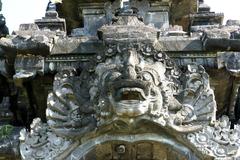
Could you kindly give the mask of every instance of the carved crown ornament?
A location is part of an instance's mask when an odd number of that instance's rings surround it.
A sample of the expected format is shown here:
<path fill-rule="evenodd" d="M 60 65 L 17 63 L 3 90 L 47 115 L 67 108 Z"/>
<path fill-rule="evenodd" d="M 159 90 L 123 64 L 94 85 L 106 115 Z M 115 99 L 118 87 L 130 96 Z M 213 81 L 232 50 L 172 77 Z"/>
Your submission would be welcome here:
<path fill-rule="evenodd" d="M 128 26 L 118 26 L 123 32 L 116 37 L 112 38 L 103 32 L 103 51 L 96 51 L 96 56 L 83 66 L 80 73 L 75 69 L 66 69 L 56 74 L 53 86 L 53 91 L 49 94 L 47 102 L 48 107 L 46 111 L 47 124 L 42 123 L 40 119 L 35 119 L 31 126 L 31 132 L 22 129 L 20 150 L 23 159 L 69 159 L 73 160 L 94 159 L 170 159 L 174 158 L 181 159 L 234 159 L 239 158 L 240 132 L 238 124 L 234 129 L 230 129 L 230 122 L 226 116 L 216 121 L 216 104 L 213 91 L 209 85 L 209 78 L 203 67 L 191 63 L 185 68 L 179 68 L 161 49 L 161 45 L 157 40 L 157 36 L 153 38 L 146 37 L 136 38 L 134 34 L 126 34 Z M 107 32 L 111 34 L 111 26 Z"/>

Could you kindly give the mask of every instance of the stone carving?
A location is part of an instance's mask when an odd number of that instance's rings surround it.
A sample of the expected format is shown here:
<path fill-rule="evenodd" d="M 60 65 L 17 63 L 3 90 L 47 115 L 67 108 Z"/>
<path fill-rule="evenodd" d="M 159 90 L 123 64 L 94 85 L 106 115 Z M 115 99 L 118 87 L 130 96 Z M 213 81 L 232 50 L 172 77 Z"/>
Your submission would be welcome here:
<path fill-rule="evenodd" d="M 217 122 L 216 117 L 216 104 L 213 91 L 210 87 L 208 75 L 202 65 L 189 64 L 184 68 L 179 68 L 162 50 L 162 46 L 158 39 L 158 31 L 153 27 L 145 26 L 134 12 L 124 11 L 124 7 L 114 20 L 113 25 L 103 26 L 98 32 L 101 46 L 94 56 L 79 67 L 66 66 L 58 70 L 59 71 L 55 76 L 52 92 L 48 96 L 46 113 L 47 119 L 47 124 L 42 123 L 39 119 L 35 119 L 31 126 L 31 131 L 21 130 L 21 142 L 20 151 L 23 159 L 108 159 L 135 159 L 139 160 L 146 159 L 189 159 L 238 158 L 239 148 L 239 125 L 234 130 L 230 130 L 230 125 L 228 120 L 225 116 Z M 54 68 L 53 64 L 49 65 L 49 69 Z"/>
<path fill-rule="evenodd" d="M 228 116 L 224 116 L 212 126 L 206 126 L 204 129 L 200 131 L 195 133 L 191 133 L 187 135 L 188 140 L 201 152 L 205 154 L 220 158 L 227 159 L 232 159 L 239 158 L 239 149 L 240 143 L 239 138 L 240 130 L 239 125 L 236 125 L 234 129 L 230 129 L 230 122 Z"/>
<path fill-rule="evenodd" d="M 100 134 L 105 131 L 118 134 L 123 133 L 132 134 L 134 127 L 137 133 L 146 134 L 146 126 L 142 125 L 143 121 L 155 125 L 155 127 L 163 127 L 174 133 L 187 133 L 201 130 L 204 126 L 214 122 L 215 116 L 216 106 L 213 93 L 209 86 L 208 77 L 203 67 L 195 65 L 189 65 L 185 73 L 178 69 L 166 54 L 156 49 L 158 45 L 154 44 L 149 44 L 136 48 L 134 43 L 127 45 L 119 43 L 115 48 L 113 44 L 106 48 L 106 53 L 97 55 L 83 70 L 80 74 L 74 69 L 67 68 L 57 74 L 54 81 L 53 92 L 49 94 L 48 101 L 48 107 L 46 113 L 51 130 L 45 125 L 41 127 L 36 126 L 42 124 L 35 119 L 32 133 L 34 136 L 27 135 L 24 142 L 21 146 L 21 152 L 24 158 L 35 157 L 39 150 L 44 156 L 46 150 L 44 147 L 53 145 L 51 141 L 52 137 L 59 138 L 61 142 L 69 146 L 70 142 L 61 137 L 81 140 L 85 139 L 86 143 Z M 45 137 L 43 144 L 36 148 L 26 142 Z M 59 155 L 57 154 L 46 153 L 52 158 Z M 81 143 L 75 150 L 78 149 L 88 144 Z M 56 148 L 60 152 L 67 148 Z M 31 155 L 24 147 L 32 150 Z M 45 135 L 53 135 L 49 139 Z M 140 130 L 135 127 L 142 127 Z M 115 136 L 111 135 L 109 139 Z M 157 134 L 156 131 L 151 131 Z M 77 156 L 73 154 L 70 156 Z"/>
<path fill-rule="evenodd" d="M 56 75 L 53 89 L 53 93 L 50 93 L 48 97 L 48 107 L 46 111 L 46 115 L 48 119 L 48 123 L 51 128 L 57 133 L 64 136 L 71 137 L 80 137 L 87 133 L 91 131 L 96 127 L 96 123 L 94 115 L 93 105 L 90 104 L 90 100 L 87 104 L 84 95 L 88 96 L 86 92 L 81 90 L 81 87 L 87 89 L 80 84 L 84 81 L 78 77 L 74 75 L 77 73 L 73 70 L 66 70 Z"/>
<path fill-rule="evenodd" d="M 228 59 L 225 65 L 226 65 L 226 69 L 233 75 L 237 77 L 239 77 L 239 70 L 240 72 L 239 68 L 240 67 L 239 65 L 239 61 L 240 63 L 239 58 L 240 54 L 238 53 L 232 53 L 228 58 Z"/>
<path fill-rule="evenodd" d="M 32 124 L 31 125 L 31 132 L 28 132 L 24 129 L 21 130 L 20 135 L 20 141 L 22 142 L 20 146 L 20 150 L 22 157 L 22 159 L 30 160 L 35 159 L 51 159 L 57 155 L 59 156 L 62 152 L 67 150 L 68 148 L 73 142 L 57 136 L 53 133 L 52 133 L 47 125 L 42 123 L 40 119 L 38 118 L 34 119 Z"/>
<path fill-rule="evenodd" d="M 209 78 L 205 70 L 202 66 L 192 65 L 188 65 L 187 70 L 184 75 L 185 75 L 184 79 L 185 79 L 183 94 L 183 102 L 184 110 L 180 112 L 182 116 L 183 114 L 184 116 L 184 112 L 189 114 L 184 119 L 183 123 L 188 123 L 192 121 L 198 120 L 199 122 L 202 121 L 208 121 L 211 123 L 215 121 L 216 119 L 215 115 L 216 111 L 216 105 L 213 91 L 210 89 L 209 82 Z M 181 117 L 180 114 L 179 117 Z"/>
<path fill-rule="evenodd" d="M 68 70 L 61 72 L 55 77 L 54 88 L 54 93 L 49 94 L 47 114 L 49 118 L 49 124 L 55 126 L 58 122 L 63 125 L 62 121 L 70 121 L 65 125 L 72 127 L 79 123 L 83 117 L 93 125 L 95 121 L 94 116 L 95 113 L 100 120 L 98 125 L 106 122 L 101 122 L 107 117 L 112 117 L 116 116 L 123 117 L 134 117 L 152 115 L 148 118 L 156 117 L 156 119 L 162 118 L 164 124 L 171 119 L 175 121 L 169 122 L 174 127 L 175 124 L 182 125 L 192 122 L 205 121 L 211 121 L 216 120 L 214 116 L 216 108 L 213 93 L 209 88 L 208 77 L 202 67 L 198 67 L 193 65 L 189 65 L 188 70 L 185 75 L 184 84 L 180 87 L 180 77 L 181 71 L 176 68 L 168 57 L 163 53 L 154 49 L 150 44 L 139 48 L 134 48 L 132 44 L 123 48 L 119 44 L 114 51 L 114 45 L 106 49 L 106 55 L 96 55 L 96 62 L 91 62 L 87 69 L 80 76 L 76 76 L 74 71 Z M 204 109 L 199 105 L 205 101 Z M 81 118 L 71 117 L 71 116 L 81 115 Z M 184 88 L 182 93 L 180 93 L 181 87 Z M 178 100 L 174 95 L 178 95 Z M 67 112 L 72 115 L 66 115 Z M 72 97 L 70 101 L 68 97 Z M 63 133 L 69 134 L 64 131 Z M 86 81 L 87 79 L 92 81 Z M 83 98 L 81 95 L 85 95 Z"/>
<path fill-rule="evenodd" d="M 164 79 L 166 78 L 164 74 L 166 70 L 163 63 L 157 61 L 153 58 L 154 54 L 150 46 L 145 46 L 142 50 L 142 54 L 137 53 L 139 52 L 136 48 L 125 47 L 126 49 L 115 56 L 114 57 L 106 58 L 106 63 L 99 63 L 96 68 L 96 72 L 98 81 L 94 86 L 98 86 L 99 93 L 100 105 L 96 107 L 98 107 L 101 113 L 105 112 L 105 115 L 113 116 L 126 117 L 134 117 L 150 115 L 154 117 L 162 117 L 167 110 L 167 104 L 163 102 L 168 100 L 162 95 L 165 91 L 164 85 L 168 87 L 168 82 Z M 144 56 L 144 54 L 149 54 L 150 57 Z M 102 115 L 99 117 L 102 118 Z M 99 90 L 100 86 L 101 90 Z"/>

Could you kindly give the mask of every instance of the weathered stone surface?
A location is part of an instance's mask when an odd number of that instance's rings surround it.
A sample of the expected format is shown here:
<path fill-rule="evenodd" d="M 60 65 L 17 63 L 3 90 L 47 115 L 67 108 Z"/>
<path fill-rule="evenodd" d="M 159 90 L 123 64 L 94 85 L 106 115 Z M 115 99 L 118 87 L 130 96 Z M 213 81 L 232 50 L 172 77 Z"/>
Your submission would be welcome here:
<path fill-rule="evenodd" d="M 65 19 L 59 18 L 56 16 L 55 18 L 55 15 L 50 14 L 45 16 L 49 16 L 48 17 L 41 19 L 39 19 L 35 20 L 35 24 L 37 24 L 40 29 L 44 29 L 46 28 L 53 31 L 64 31 L 65 33 L 66 29 Z M 55 13 L 57 14 L 57 12 L 52 12 Z"/>
<path fill-rule="evenodd" d="M 95 51 L 101 50 L 102 42 L 97 39 L 98 38 L 84 37 L 81 37 L 77 38 L 70 38 L 58 39 L 55 43 L 51 51 L 51 55 L 75 53 L 76 54 L 92 54 L 97 52 Z"/>
<path fill-rule="evenodd" d="M 185 0 L 170 0 L 165 1 L 151 1 L 152 4 L 150 5 L 144 1 L 132 1 L 136 8 L 140 9 L 140 13 L 142 17 L 146 17 L 153 18 L 156 24 L 155 26 L 162 26 L 164 23 L 165 27 L 169 27 L 169 22 L 170 20 L 171 24 L 177 25 L 183 25 L 186 31 L 189 23 L 189 19 L 185 18 L 187 22 L 185 24 L 184 22 L 181 18 L 197 11 L 197 1 Z M 94 1 L 82 1 L 71 0 L 67 1 L 63 1 L 63 4 L 61 8 L 60 6 L 58 11 L 60 15 L 60 17 L 65 17 L 67 22 L 68 27 L 67 27 L 69 31 L 67 32 L 71 32 L 72 29 L 81 27 L 85 26 L 83 24 L 84 20 L 83 19 L 83 15 L 80 11 L 83 6 L 85 6 L 85 8 L 89 8 L 89 10 L 90 10 L 94 8 L 100 9 L 98 8 L 103 8 L 103 6 L 99 7 L 99 5 L 97 4 L 102 4 L 107 1 L 101 1 L 101 0 L 93 2 Z M 147 14 L 143 14 L 141 10 L 146 11 L 149 6 L 153 6 Z M 153 23 L 153 21 L 151 20 L 145 20 L 146 24 Z M 167 16 L 168 15 L 172 19 L 168 20 Z M 114 7 L 115 9 L 120 8 L 120 4 L 118 7 Z M 159 20 L 158 17 L 163 17 Z M 116 1 L 115 1 L 115 3 L 120 3 Z M 168 13 L 169 10 L 172 11 Z"/>
<path fill-rule="evenodd" d="M 176 158 L 183 159 L 238 158 L 239 147 L 233 147 L 232 143 L 237 143 L 238 135 L 238 125 L 233 132 L 227 128 L 231 126 L 224 117 L 217 122 L 216 113 L 217 108 L 213 91 L 210 87 L 209 76 L 201 65 L 190 64 L 180 70 L 163 50 L 162 43 L 156 37 L 141 33 L 141 38 L 125 29 L 132 25 L 114 23 L 114 25 L 102 27 L 99 31 L 102 44 L 101 50 L 95 51 L 95 56 L 85 63 L 80 74 L 76 68 L 64 68 L 55 75 L 53 89 L 48 97 L 46 114 L 47 118 L 47 124 L 43 124 L 39 119 L 34 120 L 31 133 L 25 133 L 21 145 L 22 159 L 33 159 L 37 156 L 42 157 L 46 155 L 51 159 L 92 159 L 101 157 L 101 159 L 111 159 L 121 157 L 125 159 L 140 159 L 144 157 L 148 159 Z M 52 147 L 55 141 L 65 145 Z M 76 39 L 78 45 L 84 39 Z M 35 138 L 37 142 L 37 148 L 33 142 Z M 141 31 L 145 26 L 139 25 Z M 207 145 L 215 146 L 209 149 Z M 171 152 L 167 152 L 168 148 L 171 148 Z M 229 134 L 229 136 L 220 135 L 223 134 Z M 49 146 L 54 149 L 48 150 Z"/>
<path fill-rule="evenodd" d="M 140 137 L 139 133 L 144 134 L 145 125 L 141 126 L 140 122 L 142 118 L 150 123 L 152 121 L 160 126 L 170 128 L 176 132 L 186 133 L 201 129 L 204 124 L 199 122 L 206 121 L 206 125 L 215 120 L 215 107 L 211 90 L 209 90 L 207 76 L 202 67 L 193 66 L 189 66 L 186 77 L 182 85 L 186 88 L 182 99 L 177 100 L 173 95 L 180 92 L 174 89 L 181 88 L 178 83 L 174 83 L 173 90 L 169 91 L 170 80 L 178 77 L 180 73 L 169 60 L 166 55 L 147 45 L 146 48 L 132 48 L 133 43 L 115 50 L 113 48 L 111 53 L 115 53 L 114 55 L 109 52 L 104 53 L 107 58 L 101 59 L 104 57 L 103 53 L 97 56 L 98 58 L 94 65 L 94 61 L 87 66 L 79 77 L 74 70 L 67 70 L 55 76 L 54 88 L 53 93 L 49 94 L 47 111 L 48 123 L 57 135 L 70 138 L 85 139 L 85 143 L 77 147 L 70 156 L 79 159 L 83 156 L 88 156 L 88 152 L 80 152 L 84 146 L 90 149 L 95 146 L 87 143 L 90 141 L 87 132 L 95 138 L 102 132 L 101 129 L 116 123 L 119 126 L 111 131 L 120 134 L 121 139 L 125 139 L 121 135 L 122 132 L 133 134 L 141 140 L 148 139 L 147 135 Z M 199 93 L 199 96 L 210 97 L 206 102 L 209 108 L 198 115 L 198 110 L 194 110 L 195 106 L 191 107 L 193 99 L 197 98 L 192 93 Z M 109 135 L 106 139 L 102 139 L 99 144 L 109 141 L 120 140 L 117 137 Z M 133 126 L 138 126 L 133 132 L 127 128 Z M 203 93 L 198 91 L 203 83 Z M 148 102 L 147 97 L 151 96 L 153 101 Z M 200 105 L 202 101 L 197 99 L 196 105 Z M 65 98 L 67 95 L 72 97 L 70 101 Z M 196 156 L 189 151 L 190 157 Z M 187 123 L 192 123 L 192 127 L 188 127 Z M 82 78 L 92 80 L 88 81 L 81 80 Z M 124 123 L 128 126 L 122 126 L 120 122 Z M 138 143 L 137 139 L 133 141 L 128 141 Z M 160 158 L 161 156 L 150 150 Z M 127 160 L 134 157 L 127 156 Z M 140 57 L 146 57 L 145 61 Z M 151 139 L 157 141 L 158 134 L 155 139 Z M 139 72 L 135 70 L 139 67 Z M 198 73 L 199 70 L 204 73 Z M 111 47 L 106 50 L 110 51 Z M 69 112 L 66 108 L 70 108 Z M 112 77 L 110 82 L 109 77 Z M 185 104 L 182 107 L 181 103 Z M 95 130 L 96 126 L 99 129 Z M 143 78 L 136 78 L 141 76 Z M 131 118 L 133 122 L 130 122 Z"/>
<path fill-rule="evenodd" d="M 215 157 L 218 157 L 222 159 L 230 159 L 227 157 L 230 157 L 235 154 L 238 154 L 239 148 L 239 133 L 240 133 L 239 129 L 240 129 L 238 125 L 236 125 L 234 129 L 230 129 L 230 122 L 228 117 L 224 116 L 217 122 L 212 126 L 205 127 L 202 131 L 195 133 L 191 133 L 188 135 L 188 139 L 192 142 L 191 143 L 195 145 L 200 152 L 204 152 Z"/>
<path fill-rule="evenodd" d="M 11 37 L 7 38 L 2 38 L 0 41 L 0 47 L 6 52 L 17 52 L 20 54 L 26 54 L 41 55 L 45 56 L 48 55 L 51 49 L 54 44 L 54 41 L 58 39 L 60 37 L 64 37 L 61 33 L 57 37 L 57 32 L 46 31 L 36 30 L 29 30 L 25 31 L 15 31 L 13 35 Z"/>
<path fill-rule="evenodd" d="M 161 37 L 159 38 L 159 42 L 161 43 L 163 51 L 202 51 L 203 49 L 202 42 L 200 38 L 200 37 L 193 38 L 189 38 L 178 36 L 180 37 Z"/>
<path fill-rule="evenodd" d="M 231 37 L 229 38 L 234 39 L 240 39 L 240 34 L 239 30 L 238 30 L 231 32 Z"/>
<path fill-rule="evenodd" d="M 79 28 L 79 33 L 74 33 L 74 37 L 65 37 L 65 32 L 57 32 L 44 29 L 40 29 L 35 25 L 22 25 L 20 30 L 8 39 L 2 39 L 0 43 L 2 50 L 2 58 L 0 62 L 0 66 L 5 66 L 11 59 L 11 68 L 15 73 L 9 74 L 18 88 L 20 97 L 17 105 L 27 106 L 26 117 L 30 120 L 24 124 L 28 125 L 31 119 L 40 116 L 45 123 L 39 119 L 35 119 L 30 127 L 30 131 L 22 129 L 20 148 L 22 159 L 110 159 L 189 159 L 193 160 L 202 159 L 239 159 L 239 126 L 235 125 L 235 129 L 230 129 L 230 123 L 226 117 L 216 120 L 219 116 L 228 113 L 231 120 L 236 120 L 234 113 L 239 113 L 238 108 L 234 106 L 239 103 L 237 99 L 240 85 L 239 77 L 238 53 L 227 52 L 221 55 L 215 52 L 221 50 L 238 50 L 238 26 L 202 26 L 196 29 L 198 35 L 192 37 L 182 36 L 168 36 L 160 33 L 165 32 L 156 28 L 158 24 L 167 24 L 169 20 L 156 19 L 159 12 L 163 12 L 165 18 L 170 7 L 187 3 L 189 1 L 173 1 L 173 5 L 169 7 L 170 1 L 125 1 L 109 3 L 100 0 L 95 3 L 88 1 L 65 1 L 64 3 L 80 8 L 81 12 L 77 20 L 85 17 L 86 28 Z M 107 13 L 103 23 L 94 23 L 98 13 L 101 17 L 103 13 Z M 57 16 L 57 12 L 48 12 L 49 20 L 54 23 Z M 210 8 L 204 5 L 200 5 L 201 12 L 209 12 Z M 188 13 L 193 10 L 184 10 L 183 14 Z M 155 24 L 147 26 L 148 21 Z M 119 6 L 124 6 L 119 9 L 113 7 Z M 1 72 L 9 72 L 0 68 Z M 18 110 L 25 111 L 24 107 Z M 212 15 L 204 15 L 208 17 Z"/>
<path fill-rule="evenodd" d="M 80 38 L 74 38 L 58 39 L 55 43 L 51 51 L 51 54 L 57 54 L 64 53 L 62 54 L 71 53 L 82 53 L 86 54 L 90 53 L 94 53 L 96 52 L 96 48 L 101 48 L 102 44 L 102 42 L 96 39 L 91 39 L 84 37 Z M 202 42 L 200 39 L 200 37 L 198 38 L 175 37 L 160 37 L 159 40 L 162 46 L 163 51 L 203 51 Z M 105 39 L 106 39 L 110 40 L 115 38 L 113 36 L 112 38 L 110 33 L 109 33 L 105 35 Z M 154 39 L 152 38 L 157 37 L 157 33 L 150 33 L 153 35 L 147 35 L 149 39 Z M 121 33 L 120 32 L 119 35 L 114 34 L 116 39 Z M 136 31 L 135 35 L 139 35 L 137 33 L 141 31 Z M 123 32 L 127 37 L 127 32 Z M 134 33 L 130 32 L 129 33 L 130 33 L 134 36 Z M 104 30 L 108 30 L 108 28 L 104 28 Z M 128 28 L 123 29 L 129 31 Z M 146 34 L 148 33 L 144 33 L 144 37 Z M 100 33 L 100 39 L 102 35 Z M 129 28 L 134 29 L 130 27 L 129 27 Z"/>
<path fill-rule="evenodd" d="M 224 14 L 222 13 L 217 13 L 210 11 L 211 7 L 206 4 L 205 4 L 203 0 L 198 0 L 198 12 L 193 14 L 190 14 L 189 16 L 190 22 L 191 20 L 190 32 L 199 32 L 200 30 L 210 28 L 215 27 L 219 25 L 222 25 L 223 20 L 224 16 Z"/>
<path fill-rule="evenodd" d="M 233 20 L 229 19 L 228 21 L 227 19 L 226 25 L 229 26 L 240 26 L 240 20 Z"/>
<path fill-rule="evenodd" d="M 240 42 L 238 39 L 233 39 L 233 37 L 231 37 L 231 32 L 234 32 L 233 28 L 214 28 L 216 29 L 209 30 L 205 30 L 202 39 L 204 47 L 204 50 L 221 51 L 227 50 L 228 51 L 238 51 L 240 50 L 239 46 Z"/>
<path fill-rule="evenodd" d="M 196 32 L 200 32 L 201 33 L 205 31 L 205 30 L 209 30 L 217 28 L 220 28 L 220 25 L 216 24 L 218 25 L 203 25 L 191 26 L 190 31 L 194 33 L 191 34 L 194 34 Z"/>
<path fill-rule="evenodd" d="M 224 15 L 223 13 L 219 13 L 209 12 L 205 13 L 207 12 L 200 13 L 202 12 L 196 14 L 192 14 L 190 15 L 190 19 L 191 19 L 193 24 L 192 24 L 193 26 L 202 25 L 221 25 L 223 21 Z"/>
<path fill-rule="evenodd" d="M 21 142 L 25 142 L 20 145 L 20 149 L 22 157 L 22 159 L 26 159 L 30 160 L 35 159 L 51 159 L 57 155 L 59 155 L 70 146 L 73 142 L 60 137 L 58 137 L 49 130 L 49 127 L 42 123 L 40 119 L 38 118 L 39 119 L 34 119 L 32 124 L 31 125 L 31 132 L 29 133 L 24 129 L 21 130 L 19 138 Z M 39 150 L 34 149 L 37 147 Z M 61 158 L 61 156 L 58 157 Z"/>
<path fill-rule="evenodd" d="M 123 39 L 129 38 L 129 40 L 138 38 L 139 39 L 145 38 L 146 40 L 150 39 L 154 39 L 158 38 L 159 34 L 156 28 L 149 26 L 144 25 L 144 23 L 139 20 L 137 16 L 129 15 L 123 15 L 125 16 L 121 16 L 117 17 L 114 23 L 113 22 L 114 26 L 108 26 L 106 25 L 99 29 L 98 33 L 99 39 L 104 40 L 109 40 L 114 39 L 112 40 L 119 39 Z"/>
<path fill-rule="evenodd" d="M 34 31 L 39 30 L 39 28 L 37 24 L 31 23 L 27 23 L 25 24 L 20 24 L 19 29 L 19 31 Z M 14 33 L 16 34 L 15 31 Z"/>
<path fill-rule="evenodd" d="M 226 67 L 226 68 L 230 73 L 236 77 L 239 77 L 240 75 L 240 60 L 239 62 L 240 57 L 240 53 L 238 52 L 221 52 L 217 55 L 219 55 L 218 62 L 219 65 L 217 66 L 220 68 Z"/>

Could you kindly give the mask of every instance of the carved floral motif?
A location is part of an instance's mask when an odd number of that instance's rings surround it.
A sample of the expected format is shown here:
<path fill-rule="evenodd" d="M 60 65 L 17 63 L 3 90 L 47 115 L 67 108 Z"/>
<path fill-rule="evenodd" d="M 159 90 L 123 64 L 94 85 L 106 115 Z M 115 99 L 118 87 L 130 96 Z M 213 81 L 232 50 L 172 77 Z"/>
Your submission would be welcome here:
<path fill-rule="evenodd" d="M 40 119 L 38 118 L 34 119 L 32 124 L 31 125 L 31 132 L 28 132 L 24 129 L 21 130 L 20 135 L 20 139 L 21 143 L 20 148 L 21 154 L 23 159 L 29 160 L 38 159 L 51 159 L 58 156 L 63 152 L 66 151 L 73 142 L 65 139 L 61 137 L 56 136 L 50 129 L 46 124 L 42 123 Z"/>
<path fill-rule="evenodd" d="M 201 152 L 206 155 L 210 155 L 213 157 L 223 158 L 228 159 L 233 158 L 231 159 L 237 158 L 239 157 L 240 137 L 240 127 L 239 125 L 235 125 L 234 129 L 230 129 L 230 122 L 228 116 L 224 116 L 219 119 L 220 120 L 215 122 L 213 126 L 208 126 L 204 127 L 204 129 L 198 132 L 194 133 L 190 133 L 187 135 L 187 139 Z"/>

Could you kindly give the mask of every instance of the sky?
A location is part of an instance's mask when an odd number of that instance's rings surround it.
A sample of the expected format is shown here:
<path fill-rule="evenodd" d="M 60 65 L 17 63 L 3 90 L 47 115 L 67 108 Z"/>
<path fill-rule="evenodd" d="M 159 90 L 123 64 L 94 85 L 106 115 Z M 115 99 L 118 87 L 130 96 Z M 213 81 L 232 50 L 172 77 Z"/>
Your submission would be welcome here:
<path fill-rule="evenodd" d="M 10 31 L 10 33 L 14 30 L 18 30 L 20 24 L 25 23 L 33 23 L 34 21 L 34 19 L 40 19 L 44 16 L 47 4 L 49 0 L 1 0 L 3 4 L 2 7 L 2 14 L 5 16 L 7 25 Z"/>
<path fill-rule="evenodd" d="M 240 4 L 240 0 L 205 0 L 206 5 L 207 4 L 211 7 L 211 11 L 215 11 L 217 13 L 224 13 L 224 21 L 225 23 L 228 19 L 239 20 L 240 20 L 240 7 L 239 9 Z"/>
<path fill-rule="evenodd" d="M 2 0 L 3 6 L 2 12 L 6 18 L 7 26 L 9 27 L 10 33 L 14 30 L 18 30 L 20 24 L 23 23 L 33 23 L 35 19 L 39 19 L 44 16 L 46 7 L 49 0 Z M 225 17 L 224 23 L 227 19 L 239 19 L 240 21 L 240 10 L 239 8 L 240 4 L 240 0 L 205 0 L 205 3 L 211 6 L 211 10 L 216 12 L 219 13 L 219 12 L 224 13 Z"/>

